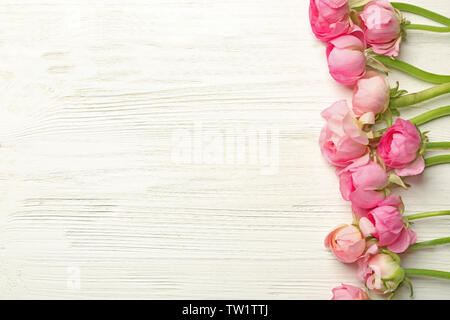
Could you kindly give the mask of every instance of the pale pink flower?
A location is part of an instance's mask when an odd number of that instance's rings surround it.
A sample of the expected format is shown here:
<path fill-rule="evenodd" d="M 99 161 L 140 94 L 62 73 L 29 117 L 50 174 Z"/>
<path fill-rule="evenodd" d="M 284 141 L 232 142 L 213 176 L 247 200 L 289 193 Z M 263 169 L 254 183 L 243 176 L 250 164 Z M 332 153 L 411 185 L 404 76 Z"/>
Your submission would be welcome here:
<path fill-rule="evenodd" d="M 368 153 L 368 146 L 369 141 L 368 138 L 357 124 L 345 100 L 340 100 L 323 111 L 321 115 L 327 122 L 320 134 L 319 143 L 323 156 L 332 164 L 339 167 L 345 167 L 353 163 Z"/>
<path fill-rule="evenodd" d="M 364 29 L 365 39 L 367 43 L 373 50 L 376 54 L 394 57 L 398 56 L 399 52 L 400 44 L 402 38 L 401 23 L 401 18 L 397 11 L 392 6 L 388 0 L 375 0 L 366 5 L 360 17 L 364 24 Z"/>
<path fill-rule="evenodd" d="M 385 164 L 390 168 L 394 168 L 396 173 L 400 176 L 407 176 L 416 175 L 422 173 L 425 167 L 424 159 L 419 152 L 422 144 L 421 135 L 416 127 L 412 122 L 398 118 L 395 123 L 384 132 L 377 147 L 377 152 Z"/>
<path fill-rule="evenodd" d="M 354 26 L 351 32 L 329 41 L 326 52 L 329 71 L 331 76 L 338 82 L 345 85 L 352 85 L 356 83 L 356 81 L 364 76 L 366 71 L 366 57 L 364 53 L 365 48 L 365 44 L 362 31 L 358 27 Z"/>
<path fill-rule="evenodd" d="M 333 295 L 331 299 L 332 300 L 370 300 L 370 299 L 367 293 L 362 289 L 361 288 L 346 284 L 343 284 L 339 287 L 333 288 L 332 291 Z"/>
<path fill-rule="evenodd" d="M 311 27 L 313 32 L 317 38 L 325 42 L 333 39 L 347 32 L 351 26 L 351 21 L 349 17 L 349 11 L 348 0 L 310 0 L 309 15 Z"/>
<path fill-rule="evenodd" d="M 358 275 L 361 281 L 365 283 L 368 288 L 378 294 L 382 294 L 393 293 L 404 280 L 405 276 L 405 271 L 401 268 L 399 259 L 394 257 L 394 254 L 377 253 L 375 254 L 370 254 L 358 262 Z"/>
<path fill-rule="evenodd" d="M 365 76 L 357 81 L 354 89 L 352 103 L 352 110 L 359 119 L 365 123 L 374 124 L 377 115 L 384 112 L 388 108 L 390 99 L 390 90 L 389 85 L 385 77 L 373 71 L 368 71 Z"/>
<path fill-rule="evenodd" d="M 364 252 L 366 245 L 365 239 L 363 238 L 362 234 L 358 228 L 352 225 L 343 225 L 330 232 L 327 236 L 324 243 L 326 248 L 331 249 L 337 259 L 344 263 L 352 263 L 358 260 L 358 259 Z"/>

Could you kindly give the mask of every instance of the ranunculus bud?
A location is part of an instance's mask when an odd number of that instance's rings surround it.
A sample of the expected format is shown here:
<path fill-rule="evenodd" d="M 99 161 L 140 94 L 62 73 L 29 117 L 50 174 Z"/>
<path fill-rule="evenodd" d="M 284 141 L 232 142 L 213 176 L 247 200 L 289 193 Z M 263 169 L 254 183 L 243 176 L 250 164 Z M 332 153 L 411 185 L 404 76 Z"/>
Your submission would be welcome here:
<path fill-rule="evenodd" d="M 341 194 L 344 200 L 351 201 L 353 205 L 360 208 L 369 209 L 373 208 L 385 198 L 385 194 L 382 190 L 388 183 L 388 178 L 385 170 L 377 162 L 369 161 L 368 163 L 354 168 L 349 167 L 340 173 L 340 188 Z"/>
<path fill-rule="evenodd" d="M 361 15 L 361 19 L 364 24 L 364 33 L 367 44 L 373 48 L 373 50 L 376 54 L 394 57 L 398 56 L 402 33 L 401 28 L 401 18 L 399 14 L 392 6 L 388 0 L 375 0 L 366 5 Z"/>
<path fill-rule="evenodd" d="M 337 228 L 327 235 L 325 242 L 325 247 L 332 250 L 337 259 L 344 263 L 352 263 L 358 260 L 364 252 L 366 247 L 366 243 L 364 238 L 362 234 L 358 228 L 352 225 L 344 225 Z"/>
<path fill-rule="evenodd" d="M 345 100 L 340 100 L 323 111 L 321 115 L 327 122 L 320 134 L 319 143 L 323 156 L 332 164 L 339 167 L 345 167 L 354 162 L 358 159 L 367 154 L 368 150 L 367 146 L 369 142 L 367 137 L 362 130 L 358 127 L 352 114 Z"/>
<path fill-rule="evenodd" d="M 422 173 L 425 167 L 424 159 L 419 152 L 422 144 L 421 135 L 416 127 L 412 122 L 398 118 L 397 118 L 396 122 L 384 132 L 379 142 L 377 149 L 379 155 L 385 164 L 387 166 L 395 169 L 395 173 L 401 176 L 407 176 L 416 175 Z"/>
<path fill-rule="evenodd" d="M 333 39 L 347 32 L 351 26 L 351 22 L 349 16 L 349 9 L 348 0 L 310 0 L 309 14 L 311 27 L 313 32 L 317 38 L 325 42 Z"/>
<path fill-rule="evenodd" d="M 370 299 L 367 293 L 362 289 L 361 288 L 346 284 L 343 284 L 339 287 L 333 288 L 332 290 L 333 296 L 330 300 L 370 300 Z"/>
<path fill-rule="evenodd" d="M 362 78 L 357 81 L 354 89 L 352 103 L 352 109 L 356 116 L 362 120 L 364 118 L 366 123 L 375 123 L 376 114 L 377 115 L 384 112 L 388 108 L 390 99 L 390 90 L 389 85 L 385 77 L 376 72 L 370 71 Z"/>
<path fill-rule="evenodd" d="M 417 238 L 415 232 L 407 228 L 404 224 L 402 215 L 399 208 L 403 206 L 402 202 L 398 196 L 392 194 L 383 201 L 378 204 L 376 208 L 372 209 L 367 215 L 367 216 L 360 219 L 359 224 L 361 230 L 365 237 L 370 236 L 370 235 L 378 239 L 378 244 L 380 247 L 387 246 L 387 249 L 396 253 L 402 253 L 411 245 L 415 243 Z"/>
<path fill-rule="evenodd" d="M 393 254 L 382 253 L 378 253 L 361 262 L 358 267 L 359 267 L 358 273 L 361 279 L 365 283 L 368 288 L 376 293 L 381 294 L 393 293 L 404 280 L 405 278 L 405 273 L 403 269 L 400 265 L 400 259 Z"/>
<path fill-rule="evenodd" d="M 326 54 L 327 54 L 328 66 L 330 74 L 337 82 L 346 85 L 351 85 L 355 84 L 357 80 L 361 78 L 365 75 L 366 67 L 366 57 L 364 53 L 365 45 L 362 32 L 358 27 L 353 27 L 356 29 L 349 34 L 343 35 L 330 41 L 328 44 Z"/>

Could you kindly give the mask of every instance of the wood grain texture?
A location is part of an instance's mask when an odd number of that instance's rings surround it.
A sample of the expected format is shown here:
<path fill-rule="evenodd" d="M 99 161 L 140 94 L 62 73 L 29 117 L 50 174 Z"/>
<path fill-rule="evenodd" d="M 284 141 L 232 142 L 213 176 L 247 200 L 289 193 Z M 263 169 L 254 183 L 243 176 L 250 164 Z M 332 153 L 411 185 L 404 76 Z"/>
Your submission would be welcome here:
<path fill-rule="evenodd" d="M 358 284 L 353 268 L 339 263 L 323 247 L 323 238 L 333 226 L 350 221 L 350 205 L 340 198 L 337 179 L 332 168 L 322 160 L 316 141 L 323 123 L 319 112 L 336 100 L 350 97 L 351 91 L 332 81 L 327 72 L 324 46 L 310 34 L 306 0 L 80 1 L 49 0 L 45 1 L 0 1 L 0 146 L 0 298 L 122 298 L 177 299 L 181 298 L 250 299 L 329 299 L 330 289 L 341 282 Z M 174 161 L 174 134 L 182 132 L 195 136 L 201 125 L 202 153 L 211 146 L 220 151 L 226 140 L 272 129 L 279 130 L 270 143 L 278 142 L 277 170 L 272 174 L 261 174 L 262 157 L 251 159 L 250 152 L 228 151 L 225 160 L 196 161 L 194 153 L 187 161 Z M 403 195 L 408 213 L 450 208 L 450 166 L 436 166 L 409 181 L 414 186 Z M 403 45 L 401 58 L 426 70 L 450 74 L 450 36 L 411 30 Z M 450 270 L 449 246 L 409 253 L 404 259 L 404 266 Z M 450 299 L 450 283 L 418 278 L 414 282 L 416 299 Z M 450 234 L 450 221 L 446 217 L 414 222 L 420 241 Z M 450 140 L 449 119 L 441 119 L 426 125 L 433 140 Z M 430 86 L 393 71 L 388 80 L 412 92 Z M 446 0 L 407 0 L 449 16 L 450 9 Z M 433 107 L 450 103 L 447 96 L 405 111 L 407 117 Z M 402 287 L 399 298 L 408 298 L 408 290 Z M 415 24 L 426 21 L 408 14 Z"/>

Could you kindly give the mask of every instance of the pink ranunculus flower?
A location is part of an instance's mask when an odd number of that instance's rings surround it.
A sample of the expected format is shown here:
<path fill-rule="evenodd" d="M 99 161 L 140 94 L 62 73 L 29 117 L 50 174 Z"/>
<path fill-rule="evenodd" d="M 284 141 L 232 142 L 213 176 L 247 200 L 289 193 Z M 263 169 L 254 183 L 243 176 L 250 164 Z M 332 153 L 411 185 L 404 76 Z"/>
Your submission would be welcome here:
<path fill-rule="evenodd" d="M 353 205 L 359 208 L 368 209 L 374 208 L 379 203 L 385 199 L 385 192 L 381 189 L 384 189 L 388 183 L 388 177 L 385 169 L 375 162 L 369 161 L 368 163 L 357 167 L 346 169 L 340 173 L 340 188 L 341 194 L 344 200 L 351 201 Z"/>
<path fill-rule="evenodd" d="M 326 52 L 330 75 L 338 82 L 345 85 L 352 85 L 356 83 L 356 81 L 364 76 L 366 71 L 366 57 L 364 53 L 365 45 L 363 34 L 359 27 L 353 26 L 353 30 L 349 33 L 341 36 L 330 41 L 328 44 Z"/>
<path fill-rule="evenodd" d="M 327 236 L 324 243 L 326 248 L 330 249 L 339 260 L 344 263 L 352 263 L 358 260 L 365 251 L 366 243 L 364 238 L 362 234 L 358 228 L 352 225 L 343 225 L 330 232 Z"/>
<path fill-rule="evenodd" d="M 401 23 L 401 18 L 399 14 L 392 6 L 388 0 L 375 0 L 366 5 L 361 15 L 361 19 L 364 25 L 364 29 L 365 39 L 368 45 L 371 46 L 376 54 L 394 57 L 398 56 L 402 36 Z"/>
<path fill-rule="evenodd" d="M 370 253 L 358 262 L 358 278 L 365 283 L 368 288 L 378 294 L 394 293 L 398 287 L 405 279 L 405 273 L 403 269 L 400 265 L 400 259 L 393 254 L 379 253 Z"/>
<path fill-rule="evenodd" d="M 333 295 L 331 299 L 332 300 L 370 300 L 370 299 L 367 293 L 362 289 L 361 288 L 346 284 L 343 284 L 339 287 L 333 288 L 332 291 Z"/>
<path fill-rule="evenodd" d="M 352 101 L 352 109 L 355 114 L 363 123 L 374 124 L 377 115 L 384 112 L 388 108 L 390 99 L 390 87 L 385 77 L 373 71 L 370 71 L 362 78 L 357 81 L 354 89 Z"/>
<path fill-rule="evenodd" d="M 351 20 L 349 17 L 349 9 L 348 0 L 310 0 L 309 14 L 310 22 L 312 30 L 316 37 L 321 40 L 326 42 L 346 33 L 351 28 Z"/>
<path fill-rule="evenodd" d="M 319 143 L 323 156 L 332 164 L 339 167 L 345 167 L 357 161 L 368 154 L 368 145 L 369 141 L 367 137 L 357 124 L 345 100 L 340 100 L 323 111 L 321 115 L 327 122 L 320 134 Z"/>
<path fill-rule="evenodd" d="M 417 175 L 423 172 L 425 165 L 424 159 L 419 152 L 422 144 L 422 140 L 421 135 L 416 127 L 412 122 L 398 118 L 394 124 L 382 135 L 377 148 L 377 152 L 385 164 L 387 166 L 395 169 L 395 173 L 400 176 L 406 176 Z"/>
<path fill-rule="evenodd" d="M 387 249 L 395 253 L 402 253 L 411 245 L 415 243 L 417 239 L 414 231 L 407 229 L 404 224 L 402 215 L 400 212 L 400 207 L 403 206 L 402 202 L 398 196 L 394 195 L 390 195 L 367 214 L 367 216 L 360 219 L 359 224 L 360 229 L 365 237 L 372 236 L 378 239 L 378 244 L 380 247 L 387 246 Z"/>

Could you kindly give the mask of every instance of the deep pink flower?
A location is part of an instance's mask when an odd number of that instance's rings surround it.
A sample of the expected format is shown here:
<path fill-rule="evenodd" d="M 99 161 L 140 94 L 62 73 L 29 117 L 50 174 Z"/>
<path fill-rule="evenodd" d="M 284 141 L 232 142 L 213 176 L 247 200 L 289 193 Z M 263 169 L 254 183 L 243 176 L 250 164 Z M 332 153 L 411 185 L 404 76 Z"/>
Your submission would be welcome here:
<path fill-rule="evenodd" d="M 371 124 L 375 123 L 376 115 L 384 112 L 388 108 L 390 97 L 390 90 L 389 85 L 385 77 L 375 72 L 370 71 L 362 78 L 357 81 L 354 89 L 352 103 L 352 109 L 356 116 L 358 116 L 362 122 Z"/>
<path fill-rule="evenodd" d="M 365 39 L 368 45 L 371 46 L 376 54 L 394 57 L 398 56 L 400 44 L 402 38 L 401 25 L 401 17 L 387 0 L 375 0 L 366 5 L 361 15 L 361 19 L 364 24 L 364 29 Z"/>
<path fill-rule="evenodd" d="M 405 276 L 404 270 L 400 267 L 400 259 L 385 253 L 379 253 L 371 252 L 358 262 L 358 276 L 366 285 L 369 289 L 379 294 L 393 293 L 404 280 Z"/>
<path fill-rule="evenodd" d="M 373 208 L 385 198 L 385 193 L 381 190 L 388 184 L 388 178 L 386 172 L 377 162 L 369 161 L 368 163 L 361 166 L 344 170 L 340 175 L 340 188 L 341 194 L 344 200 L 351 201 L 352 204 L 360 208 L 369 209 Z"/>
<path fill-rule="evenodd" d="M 367 146 L 369 141 L 367 137 L 361 129 L 357 126 L 349 108 L 345 100 L 340 100 L 323 111 L 321 115 L 327 122 L 320 134 L 319 143 L 323 156 L 331 163 L 339 167 L 345 167 L 356 161 L 368 152 Z"/>
<path fill-rule="evenodd" d="M 333 296 L 330 300 L 370 300 L 370 299 L 366 292 L 362 289 L 361 288 L 346 284 L 342 284 L 340 287 L 333 288 L 332 290 Z"/>
<path fill-rule="evenodd" d="M 417 238 L 415 232 L 407 228 L 404 224 L 402 215 L 399 210 L 402 205 L 402 201 L 395 195 L 390 195 L 367 214 L 367 216 L 360 219 L 359 226 L 364 236 L 372 236 L 378 239 L 378 246 L 387 246 L 387 249 L 396 253 L 402 253 L 411 245 L 415 243 Z"/>
<path fill-rule="evenodd" d="M 387 166 L 395 169 L 396 175 L 405 176 L 416 175 L 422 173 L 425 167 L 424 159 L 419 153 L 422 144 L 420 132 L 412 122 L 398 118 L 395 123 L 383 134 L 378 146 L 377 151 L 379 155 Z"/>
<path fill-rule="evenodd" d="M 337 228 L 328 234 L 325 240 L 325 247 L 332 250 L 337 259 L 345 263 L 352 263 L 358 260 L 358 259 L 364 252 L 366 245 L 365 239 L 359 229 L 352 225 L 344 225 Z"/>
<path fill-rule="evenodd" d="M 347 0 L 310 0 L 309 14 L 311 27 L 313 32 L 317 38 L 325 42 L 333 39 L 347 32 L 351 25 L 351 21 L 349 17 L 349 8 Z"/>
<path fill-rule="evenodd" d="M 330 74 L 337 82 L 346 85 L 351 85 L 355 84 L 357 80 L 361 78 L 365 75 L 366 67 L 366 57 L 364 53 L 365 45 L 362 31 L 358 27 L 354 26 L 352 31 L 348 34 L 339 37 L 332 40 L 328 43 L 326 54 L 327 54 L 328 66 Z"/>

